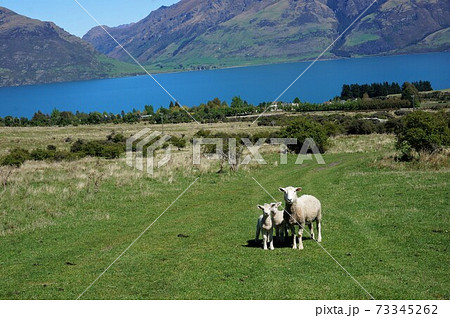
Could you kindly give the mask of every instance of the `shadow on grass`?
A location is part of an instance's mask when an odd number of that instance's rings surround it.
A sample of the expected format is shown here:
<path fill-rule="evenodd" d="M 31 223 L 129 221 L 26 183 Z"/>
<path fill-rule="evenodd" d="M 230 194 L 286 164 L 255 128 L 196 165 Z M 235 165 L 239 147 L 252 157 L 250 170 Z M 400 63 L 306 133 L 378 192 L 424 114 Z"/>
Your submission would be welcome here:
<path fill-rule="evenodd" d="M 293 239 L 292 236 L 285 237 L 284 242 L 280 242 L 278 238 L 274 236 L 274 247 L 277 248 L 292 248 Z M 254 239 L 249 239 L 251 240 L 247 240 L 247 244 L 246 245 L 242 245 L 242 247 L 253 248 L 262 248 L 263 246 L 262 239 L 260 239 L 257 244 Z M 312 239 L 309 237 L 303 237 L 303 241 L 307 241 Z"/>

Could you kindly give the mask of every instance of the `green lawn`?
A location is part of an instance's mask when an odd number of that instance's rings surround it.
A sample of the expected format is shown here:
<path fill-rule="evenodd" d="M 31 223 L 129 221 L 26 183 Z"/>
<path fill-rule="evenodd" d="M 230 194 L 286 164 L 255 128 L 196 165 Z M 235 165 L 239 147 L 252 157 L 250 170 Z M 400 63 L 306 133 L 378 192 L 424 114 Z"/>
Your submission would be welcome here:
<path fill-rule="evenodd" d="M 305 238 L 303 251 L 282 247 L 268 252 L 247 243 L 254 238 L 255 224 L 259 212 L 255 205 L 273 201 L 255 182 L 252 176 L 279 200 L 283 199 L 278 186 L 302 186 L 305 192 L 317 196 L 323 204 L 323 247 L 377 299 L 450 299 L 449 254 L 448 169 L 421 171 L 402 169 L 380 169 L 373 164 L 380 153 L 325 154 L 326 167 L 310 162 L 296 167 L 293 155 L 288 165 L 273 165 L 280 158 L 273 154 L 264 155 L 270 165 L 232 174 L 202 174 L 196 183 L 83 295 L 83 299 L 367 299 L 368 295 L 313 241 Z M 197 176 L 177 173 L 170 182 L 153 180 L 120 163 L 111 166 L 103 161 L 87 160 L 86 162 L 43 166 L 31 164 L 20 169 L 28 169 L 0 197 L 0 299 L 75 299 L 93 282 L 148 225 L 152 223 Z M 179 233 L 189 237 L 178 237 Z"/>

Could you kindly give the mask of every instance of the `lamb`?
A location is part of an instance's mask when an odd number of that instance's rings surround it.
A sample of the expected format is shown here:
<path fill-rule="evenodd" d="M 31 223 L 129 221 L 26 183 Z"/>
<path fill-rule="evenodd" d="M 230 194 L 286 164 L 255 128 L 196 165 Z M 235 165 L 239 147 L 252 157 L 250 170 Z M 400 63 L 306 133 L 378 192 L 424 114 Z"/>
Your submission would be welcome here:
<path fill-rule="evenodd" d="M 284 239 L 285 233 L 287 237 L 286 227 L 286 223 L 284 217 L 284 210 L 278 210 L 278 207 L 281 206 L 282 202 L 279 202 L 275 203 L 271 203 L 271 213 L 273 225 L 275 229 L 276 233 L 276 236 L 279 242 L 284 242 Z"/>
<path fill-rule="evenodd" d="M 258 219 L 256 227 L 256 233 L 255 242 L 258 243 L 260 231 L 262 231 L 263 237 L 263 246 L 264 250 L 268 250 L 267 245 L 269 242 L 269 249 L 274 251 L 273 240 L 273 231 L 272 212 L 271 208 L 272 204 L 265 203 L 264 205 L 258 205 L 257 207 L 263 211 L 263 213 Z"/>
<path fill-rule="evenodd" d="M 308 224 L 312 239 L 316 238 L 315 237 L 312 224 L 315 220 L 318 234 L 317 242 L 322 242 L 321 229 L 321 222 L 322 218 L 321 203 L 316 197 L 309 195 L 303 195 L 297 198 L 297 192 L 299 192 L 303 189 L 299 187 L 291 187 L 281 188 L 280 186 L 279 190 L 284 193 L 285 203 L 286 203 L 285 210 L 285 220 L 290 227 L 293 234 L 293 248 L 296 249 L 297 247 L 296 241 L 295 226 L 297 223 L 299 225 L 298 236 L 298 249 L 303 249 L 302 236 L 305 224 Z"/>

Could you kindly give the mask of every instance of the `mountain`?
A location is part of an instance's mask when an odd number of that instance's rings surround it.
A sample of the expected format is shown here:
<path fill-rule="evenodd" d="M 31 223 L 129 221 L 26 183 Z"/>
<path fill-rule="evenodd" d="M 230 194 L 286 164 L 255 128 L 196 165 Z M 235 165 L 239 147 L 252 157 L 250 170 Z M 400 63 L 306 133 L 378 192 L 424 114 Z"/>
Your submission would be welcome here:
<path fill-rule="evenodd" d="M 129 52 L 141 62 L 155 69 L 184 69 L 209 68 L 284 61 L 296 61 L 314 58 L 320 53 L 368 7 L 372 0 L 221 0 L 214 1 L 203 0 L 183 0 L 169 7 L 161 7 L 137 23 L 107 29 Z M 379 0 L 346 34 L 325 56 L 330 58 L 378 54 L 391 54 L 450 50 L 450 2 L 446 0 Z M 83 38 L 101 52 L 111 57 L 124 61 L 130 61 L 129 57 L 99 26 L 89 31 Z"/>
<path fill-rule="evenodd" d="M 0 7 L 0 86 L 11 86 L 41 83 L 70 81 L 109 77 L 114 75 L 118 66 L 125 63 L 119 63 L 99 53 L 88 43 L 79 38 L 68 33 L 51 22 L 43 22 L 20 15 L 6 8 Z"/>

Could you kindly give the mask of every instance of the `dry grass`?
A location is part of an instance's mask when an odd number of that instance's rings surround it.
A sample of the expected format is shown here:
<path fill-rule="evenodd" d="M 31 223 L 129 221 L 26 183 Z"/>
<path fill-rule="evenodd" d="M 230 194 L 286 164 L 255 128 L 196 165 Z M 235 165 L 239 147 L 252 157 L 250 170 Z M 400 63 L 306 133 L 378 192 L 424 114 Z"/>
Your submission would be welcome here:
<path fill-rule="evenodd" d="M 431 154 L 424 152 L 416 155 L 416 159 L 410 162 L 399 162 L 397 159 L 397 152 L 391 152 L 386 154 L 380 159 L 378 159 L 373 162 L 373 166 L 380 168 L 387 169 L 394 171 L 406 171 L 417 170 L 428 171 L 432 170 L 445 172 L 449 172 L 450 168 L 450 149 L 446 149 L 441 152 Z"/>
<path fill-rule="evenodd" d="M 333 137 L 331 139 L 331 145 L 327 152 L 331 154 L 346 153 L 368 153 L 389 151 L 393 151 L 395 148 L 395 135 L 379 134 L 372 134 L 370 135 L 345 135 Z"/>
<path fill-rule="evenodd" d="M 113 131 L 121 133 L 127 138 L 145 128 L 149 128 L 154 131 L 163 131 L 167 134 L 177 136 L 184 136 L 189 139 L 200 129 L 210 130 L 213 132 L 246 132 L 253 133 L 261 131 L 273 131 L 279 129 L 279 127 L 261 127 L 257 125 L 251 125 L 247 122 L 238 122 L 234 123 L 230 123 L 198 124 L 194 123 L 174 124 L 165 124 L 164 128 L 160 125 L 148 125 L 147 123 L 129 124 L 120 124 L 116 125 L 112 124 L 99 125 L 59 127 L 0 127 L 0 156 L 6 155 L 11 148 L 20 147 L 30 150 L 37 148 L 44 148 L 50 144 L 54 145 L 60 150 L 68 150 L 71 143 L 65 142 L 66 138 L 70 138 L 74 141 L 80 138 L 86 140 L 103 139 Z"/>

